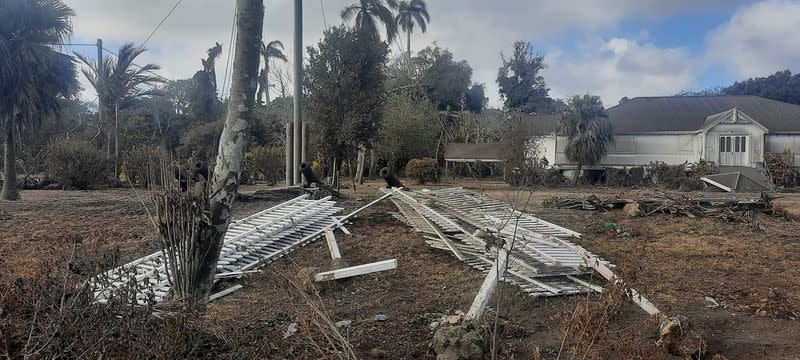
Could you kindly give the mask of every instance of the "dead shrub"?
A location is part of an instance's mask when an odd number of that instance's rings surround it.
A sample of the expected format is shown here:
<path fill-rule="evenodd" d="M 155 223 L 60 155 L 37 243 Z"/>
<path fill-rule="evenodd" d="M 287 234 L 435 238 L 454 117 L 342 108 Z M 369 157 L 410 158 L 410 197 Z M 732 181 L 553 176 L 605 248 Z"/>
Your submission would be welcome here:
<path fill-rule="evenodd" d="M 647 180 L 645 176 L 644 167 L 633 167 L 629 169 L 606 168 L 605 172 L 606 178 L 606 185 L 613 187 L 630 187 L 646 185 Z"/>
<path fill-rule="evenodd" d="M 774 185 L 779 187 L 790 188 L 797 186 L 800 182 L 800 173 L 797 169 L 792 167 L 793 154 L 787 150 L 781 153 L 765 153 L 764 156 L 765 165 L 768 174 Z"/>
<path fill-rule="evenodd" d="M 123 153 L 123 161 L 128 179 L 134 184 L 146 186 L 152 184 L 158 184 L 162 178 L 161 170 L 162 161 L 170 157 L 168 151 L 160 146 L 138 146 Z"/>
<path fill-rule="evenodd" d="M 111 163 L 103 152 L 96 148 L 91 143 L 79 140 L 61 139 L 56 139 L 49 142 L 46 148 L 46 164 L 48 172 L 52 179 L 58 182 L 64 187 L 73 188 L 83 190 L 106 182 L 111 171 Z"/>
<path fill-rule="evenodd" d="M 436 160 L 428 157 L 420 159 L 411 159 L 407 164 L 405 168 L 405 175 L 414 179 L 421 185 L 423 185 L 429 181 L 435 181 L 437 178 L 437 172 L 438 164 Z"/>
<path fill-rule="evenodd" d="M 94 303 L 94 289 L 82 284 L 87 278 L 75 271 L 77 264 L 90 273 L 118 265 L 104 260 L 103 254 L 90 254 L 81 258 L 81 245 L 74 243 L 72 252 L 55 249 L 37 256 L 38 261 L 29 277 L 0 277 L 0 358 L 44 358 L 174 359 L 195 358 L 287 358 L 278 349 L 270 348 L 262 332 L 229 323 L 216 324 L 213 320 L 192 312 L 182 312 L 172 316 L 160 312 L 154 307 L 131 306 L 129 300 L 138 284 L 131 284 L 118 290 L 108 303 Z"/>
<path fill-rule="evenodd" d="M 245 154 L 245 160 L 243 167 L 242 178 L 243 182 L 248 182 L 254 180 L 264 180 L 270 183 L 275 183 L 285 175 L 284 147 L 255 146 Z"/>
<path fill-rule="evenodd" d="M 618 319 L 627 305 L 631 304 L 631 300 L 627 297 L 625 289 L 620 285 L 609 283 L 601 294 L 594 296 L 586 296 L 577 301 L 573 309 L 565 308 L 559 318 L 562 341 L 562 352 L 565 346 L 575 359 L 654 359 L 663 357 L 662 350 L 648 342 L 638 338 L 647 329 L 656 325 L 654 319 L 648 319 L 634 324 L 620 331 L 612 328 L 612 324 Z"/>

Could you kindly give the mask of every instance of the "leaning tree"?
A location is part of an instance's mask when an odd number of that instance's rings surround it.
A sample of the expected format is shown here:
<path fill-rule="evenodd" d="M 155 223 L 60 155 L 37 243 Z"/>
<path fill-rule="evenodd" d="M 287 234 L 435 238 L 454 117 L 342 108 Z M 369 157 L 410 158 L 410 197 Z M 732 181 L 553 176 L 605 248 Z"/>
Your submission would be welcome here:
<path fill-rule="evenodd" d="M 599 96 L 586 94 L 572 96 L 567 103 L 567 109 L 562 116 L 562 134 L 567 137 L 567 143 L 565 149 L 565 155 L 568 159 L 577 163 L 573 183 L 576 185 L 582 169 L 585 165 L 592 166 L 597 165 L 607 153 L 608 146 L 613 140 L 613 130 Z"/>
<path fill-rule="evenodd" d="M 37 127 L 43 117 L 54 114 L 60 111 L 59 99 L 74 94 L 78 88 L 75 72 L 75 64 L 70 56 L 58 52 L 55 46 L 65 41 L 71 33 L 70 18 L 75 15 L 73 11 L 59 0 L 0 0 L 0 80 L 0 128 L 3 132 L 4 152 L 4 181 L 0 198 L 7 200 L 15 200 L 19 198 L 16 175 L 16 143 L 20 135 L 33 128 Z"/>

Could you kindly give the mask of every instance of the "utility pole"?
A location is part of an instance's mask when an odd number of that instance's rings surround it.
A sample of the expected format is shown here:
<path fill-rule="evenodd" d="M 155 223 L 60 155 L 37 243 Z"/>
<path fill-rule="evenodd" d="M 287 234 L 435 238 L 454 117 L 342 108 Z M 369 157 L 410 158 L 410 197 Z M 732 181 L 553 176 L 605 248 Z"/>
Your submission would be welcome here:
<path fill-rule="evenodd" d="M 293 173 L 294 175 L 293 166 L 294 162 L 293 157 L 293 150 L 293 122 L 289 121 L 285 121 L 285 134 L 286 138 L 285 145 L 285 184 L 287 187 L 293 185 Z"/>
<path fill-rule="evenodd" d="M 304 142 L 302 138 L 303 106 L 302 81 L 303 77 L 302 20 L 302 0 L 294 0 L 294 77 L 293 81 L 294 91 L 294 102 L 293 123 L 294 127 L 293 154 L 293 165 L 292 172 L 294 175 L 294 184 L 298 184 L 302 182 L 299 166 L 303 161 L 308 160 L 303 158 L 303 148 Z"/>

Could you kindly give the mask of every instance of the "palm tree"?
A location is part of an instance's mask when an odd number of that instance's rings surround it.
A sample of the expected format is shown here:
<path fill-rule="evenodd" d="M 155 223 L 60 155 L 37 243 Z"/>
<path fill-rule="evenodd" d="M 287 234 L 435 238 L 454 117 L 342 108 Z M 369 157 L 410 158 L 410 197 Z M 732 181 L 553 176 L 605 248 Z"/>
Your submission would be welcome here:
<path fill-rule="evenodd" d="M 573 181 L 576 185 L 584 165 L 593 166 L 598 164 L 607 153 L 607 147 L 613 140 L 613 130 L 599 96 L 587 95 L 575 95 L 568 100 L 567 109 L 562 116 L 562 134 L 568 138 L 565 150 L 565 154 L 568 159 L 577 163 L 577 167 Z"/>
<path fill-rule="evenodd" d="M 135 65 L 133 61 L 147 49 L 139 47 L 134 47 L 133 43 L 126 43 L 120 47 L 115 57 L 109 57 L 105 58 L 101 73 L 98 68 L 97 63 L 90 60 L 81 54 L 76 53 L 76 56 L 88 67 L 81 70 L 102 99 L 105 108 L 100 110 L 107 113 L 113 109 L 115 114 L 115 120 L 113 130 L 114 142 L 115 178 L 119 172 L 119 163 L 118 110 L 128 105 L 132 99 L 157 94 L 153 91 L 142 89 L 146 85 L 151 85 L 165 81 L 160 76 L 154 75 L 153 71 L 160 69 L 159 65 L 149 64 L 142 66 Z"/>
<path fill-rule="evenodd" d="M 269 63 L 271 58 L 279 59 L 285 62 L 288 60 L 283 51 L 284 47 L 281 41 L 276 40 L 265 44 L 262 40 L 260 52 L 264 62 L 264 67 L 259 74 L 258 79 L 259 86 L 257 94 L 257 101 L 262 104 L 262 95 L 266 94 L 266 103 L 270 103 L 269 94 L 269 83 L 268 79 L 269 67 Z"/>
<path fill-rule="evenodd" d="M 398 31 L 398 26 L 390 9 L 396 9 L 398 5 L 396 0 L 359 0 L 359 2 L 348 6 L 341 12 L 341 16 L 344 21 L 354 20 L 354 27 L 358 29 L 359 33 L 376 38 L 380 38 L 378 27 L 379 22 L 385 26 L 387 37 L 387 42 L 393 40 Z"/>
<path fill-rule="evenodd" d="M 73 11 L 59 0 L 0 0 L 0 92 L 0 128 L 3 132 L 4 148 L 4 179 L 2 192 L 0 198 L 7 200 L 19 199 L 16 175 L 16 139 L 25 132 L 38 126 L 42 117 L 57 114 L 60 110 L 59 98 L 71 96 L 78 88 L 75 72 L 75 62 L 70 56 L 57 52 L 52 45 L 62 43 L 68 38 L 72 30 L 70 18 L 75 15 Z"/>
<path fill-rule="evenodd" d="M 426 4 L 423 0 L 412 0 L 408 1 L 404 0 L 399 3 L 397 16 L 396 16 L 395 21 L 402 31 L 406 32 L 407 36 L 407 52 L 409 57 L 411 56 L 410 43 L 411 34 L 416 23 L 424 34 L 426 31 L 426 26 L 430 19 L 427 9 Z"/>

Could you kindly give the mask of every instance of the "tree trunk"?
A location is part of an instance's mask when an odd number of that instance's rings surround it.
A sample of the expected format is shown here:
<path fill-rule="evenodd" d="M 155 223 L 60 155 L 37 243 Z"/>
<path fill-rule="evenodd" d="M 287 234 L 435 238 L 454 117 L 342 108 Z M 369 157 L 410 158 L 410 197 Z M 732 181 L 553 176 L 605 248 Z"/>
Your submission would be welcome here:
<path fill-rule="evenodd" d="M 16 151 L 13 127 L 8 124 L 5 129 L 4 156 L 4 180 L 2 190 L 2 194 L 0 194 L 0 199 L 5 200 L 19 200 L 19 194 L 17 188 L 16 157 Z"/>
<path fill-rule="evenodd" d="M 370 178 L 374 178 L 377 169 L 377 160 L 376 153 L 374 148 L 374 144 L 373 142 L 373 146 L 370 150 L 370 164 L 368 173 L 368 177 Z"/>
<path fill-rule="evenodd" d="M 237 0 L 236 4 L 238 16 L 236 24 L 237 29 L 230 95 L 225 123 L 220 138 L 216 163 L 211 180 L 211 192 L 209 196 L 211 235 L 203 238 L 199 245 L 206 255 L 202 260 L 197 276 L 199 280 L 194 291 L 194 299 L 207 299 L 213 286 L 217 263 L 225 234 L 231 218 L 231 207 L 236 196 L 249 125 L 254 107 L 259 63 L 259 47 L 261 42 L 264 13 L 263 0 Z"/>
<path fill-rule="evenodd" d="M 118 103 L 115 103 L 115 114 L 114 137 L 114 178 L 115 183 L 118 181 L 119 177 L 120 158 L 119 157 L 119 130 L 118 107 L 119 109 Z"/>
<path fill-rule="evenodd" d="M 409 60 L 411 59 L 410 41 L 411 35 L 411 31 L 408 31 L 407 34 L 407 52 Z M 410 64 L 409 65 L 410 67 Z"/>
<path fill-rule="evenodd" d="M 578 181 L 579 180 L 583 164 L 580 162 L 578 162 L 575 172 L 573 180 L 573 184 L 574 186 L 577 185 Z"/>
<path fill-rule="evenodd" d="M 265 59 L 265 73 L 264 80 L 265 90 L 264 88 L 265 93 L 265 97 L 266 101 L 265 104 L 268 105 L 270 104 L 269 85 L 269 68 L 268 59 Z"/>
<path fill-rule="evenodd" d="M 366 153 L 365 145 L 360 145 L 358 149 L 357 158 L 357 162 L 355 178 L 354 180 L 360 185 L 364 183 L 364 169 Z"/>

